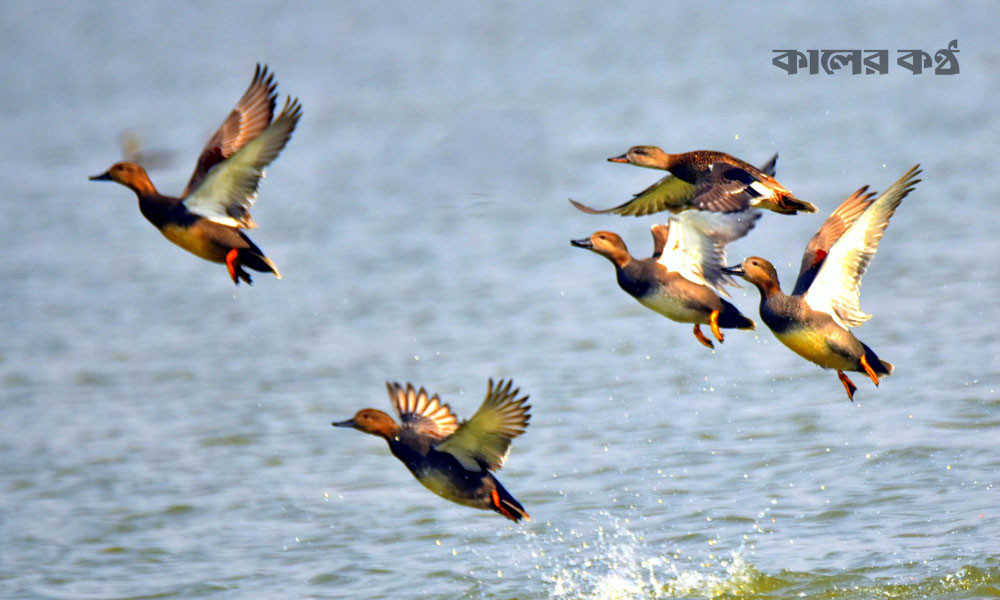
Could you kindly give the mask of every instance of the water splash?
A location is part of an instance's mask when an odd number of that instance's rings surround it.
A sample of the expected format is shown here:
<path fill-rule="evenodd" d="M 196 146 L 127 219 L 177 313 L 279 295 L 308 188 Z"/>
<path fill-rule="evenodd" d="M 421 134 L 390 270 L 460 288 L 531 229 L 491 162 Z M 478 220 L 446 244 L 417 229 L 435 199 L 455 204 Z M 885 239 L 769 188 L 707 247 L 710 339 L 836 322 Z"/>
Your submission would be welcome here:
<path fill-rule="evenodd" d="M 554 527 L 553 532 L 566 552 L 546 568 L 542 578 L 550 587 L 551 597 L 572 600 L 623 600 L 676 597 L 715 598 L 722 596 L 740 596 L 758 589 L 758 584 L 767 578 L 745 560 L 737 550 L 729 559 L 692 564 L 680 562 L 678 552 L 659 552 L 649 547 L 642 536 L 634 533 L 621 523 L 616 522 L 609 527 L 599 526 L 588 535 L 573 529 L 565 533 Z"/>

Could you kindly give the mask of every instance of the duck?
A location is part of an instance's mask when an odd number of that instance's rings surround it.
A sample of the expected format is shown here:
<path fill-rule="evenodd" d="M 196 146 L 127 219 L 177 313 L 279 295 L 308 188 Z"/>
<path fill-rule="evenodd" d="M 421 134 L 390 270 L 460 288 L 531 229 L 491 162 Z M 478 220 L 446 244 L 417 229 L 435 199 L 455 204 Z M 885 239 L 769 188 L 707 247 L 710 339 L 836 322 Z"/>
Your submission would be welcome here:
<path fill-rule="evenodd" d="M 609 162 L 624 163 L 647 168 L 670 171 L 668 175 L 634 196 L 630 201 L 608 209 L 593 209 L 570 198 L 572 205 L 588 214 L 615 214 L 638 217 L 665 211 L 676 213 L 692 208 L 727 213 L 742 212 L 750 208 L 761 208 L 788 215 L 804 212 L 811 213 L 817 210 L 813 204 L 797 198 L 774 178 L 777 154 L 759 169 L 740 159 L 719 151 L 700 150 L 670 155 L 657 146 L 634 146 L 623 155 L 607 158 Z"/>
<path fill-rule="evenodd" d="M 857 387 L 844 371 L 865 373 L 877 388 L 881 378 L 893 374 L 894 366 L 881 358 L 848 329 L 866 323 L 872 316 L 860 310 L 860 287 L 862 278 L 897 207 L 919 182 L 920 168 L 917 164 L 878 197 L 865 186 L 853 193 L 830 215 L 807 245 L 793 291 L 789 296 L 782 292 L 775 267 L 765 259 L 753 256 L 745 259 L 741 264 L 723 269 L 729 274 L 741 277 L 754 285 L 760 292 L 760 316 L 780 342 L 804 358 L 826 369 L 834 369 L 851 402 Z"/>
<path fill-rule="evenodd" d="M 93 181 L 112 181 L 129 188 L 137 195 L 141 214 L 170 241 L 200 258 L 225 265 L 234 285 L 242 281 L 252 285 L 252 278 L 244 267 L 260 272 L 272 273 L 280 280 L 281 275 L 277 267 L 244 231 L 257 227 L 249 211 L 255 199 L 264 170 L 278 155 L 290 139 L 303 111 L 298 99 L 288 97 L 280 114 L 272 120 L 277 103 L 276 82 L 266 66 L 258 64 L 249 87 L 231 112 L 205 146 L 184 192 L 178 197 L 163 195 L 157 191 L 143 166 L 136 162 L 127 161 L 115 163 L 105 173 L 88 177 Z"/>
<path fill-rule="evenodd" d="M 512 440 L 526 431 L 530 418 L 527 394 L 521 397 L 519 388 L 512 388 L 512 380 L 500 380 L 495 384 L 491 377 L 484 401 L 472 418 L 460 424 L 447 403 L 442 403 L 438 395 L 430 396 L 423 387 L 416 389 L 408 382 L 405 387 L 397 383 L 386 383 L 391 403 L 400 420 L 398 424 L 388 413 L 372 408 L 361 409 L 351 419 L 332 423 L 333 427 L 351 428 L 385 439 L 392 454 L 402 462 L 419 482 L 432 492 L 452 502 L 474 508 L 493 511 L 514 522 L 531 519 L 525 509 L 504 487 L 491 472 L 501 468 L 509 454 Z"/>
<path fill-rule="evenodd" d="M 738 215 L 725 215 L 703 211 L 686 211 L 670 218 L 666 224 L 656 224 L 651 227 L 654 249 L 652 257 L 640 259 L 632 257 L 620 235 L 607 231 L 597 231 L 587 238 L 571 240 L 571 246 L 589 250 L 606 258 L 614 265 L 619 286 L 644 306 L 676 322 L 693 324 L 693 334 L 700 343 L 711 349 L 715 345 L 701 330 L 701 325 L 708 325 L 717 342 L 724 342 L 723 328 L 754 330 L 755 322 L 743 315 L 737 307 L 721 297 L 730 295 L 722 286 L 735 284 L 732 278 L 721 270 L 725 264 L 725 244 L 746 234 L 760 216 L 760 211 L 752 210 Z"/>

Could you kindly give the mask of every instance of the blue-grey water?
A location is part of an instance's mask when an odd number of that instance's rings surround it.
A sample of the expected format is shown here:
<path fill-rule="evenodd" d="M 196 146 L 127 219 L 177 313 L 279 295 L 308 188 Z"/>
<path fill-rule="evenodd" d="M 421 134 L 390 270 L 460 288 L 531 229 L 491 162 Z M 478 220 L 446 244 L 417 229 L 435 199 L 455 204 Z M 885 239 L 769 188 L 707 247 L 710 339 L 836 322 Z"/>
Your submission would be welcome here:
<path fill-rule="evenodd" d="M 760 5 L 755 3 L 44 3 L 11 1 L 0 9 L 0 527 L 0 598 L 132 598 L 979 598 L 1000 595 L 1000 286 L 997 151 L 1000 138 L 1000 28 L 993 3 L 866 3 Z M 729 248 L 733 263 L 751 253 L 771 258 L 789 287 L 805 244 L 831 209 L 862 184 L 882 190 L 917 162 L 924 179 L 898 210 L 864 282 L 861 307 L 875 316 L 856 334 L 897 367 L 877 390 L 860 373 L 853 405 L 835 377 L 784 349 L 767 330 L 730 332 L 714 353 L 695 342 L 690 330 L 644 309 L 617 288 L 610 263 L 567 243 L 601 228 L 619 232 L 636 255 L 650 252 L 649 219 L 589 216 L 570 208 L 568 196 L 598 206 L 617 205 L 659 174 L 604 161 L 635 144 L 657 144 L 673 151 L 712 147 L 759 163 L 779 151 L 778 180 L 821 208 L 818 215 L 765 215 L 751 235 Z M 301 98 L 306 116 L 262 185 L 252 237 L 282 269 L 284 280 L 257 274 L 254 287 L 233 287 L 222 266 L 201 261 L 168 243 L 142 218 L 128 189 L 86 181 L 123 156 L 120 138 L 127 131 L 162 158 L 150 174 L 162 192 L 180 193 L 203 143 L 243 92 L 258 60 L 275 70 L 281 91 Z M 384 380 L 412 381 L 440 393 L 461 418 L 477 409 L 489 377 L 511 377 L 532 397 L 533 419 L 498 476 L 534 517 L 522 525 L 443 501 L 422 488 L 376 438 L 329 427 L 363 407 L 388 408 Z M 776 49 L 888 48 L 893 58 L 887 75 L 788 75 L 770 63 Z M 958 39 L 959 76 L 913 75 L 895 64 L 895 49 L 934 52 Z M 755 317 L 756 291 L 742 287 L 733 301 Z"/>

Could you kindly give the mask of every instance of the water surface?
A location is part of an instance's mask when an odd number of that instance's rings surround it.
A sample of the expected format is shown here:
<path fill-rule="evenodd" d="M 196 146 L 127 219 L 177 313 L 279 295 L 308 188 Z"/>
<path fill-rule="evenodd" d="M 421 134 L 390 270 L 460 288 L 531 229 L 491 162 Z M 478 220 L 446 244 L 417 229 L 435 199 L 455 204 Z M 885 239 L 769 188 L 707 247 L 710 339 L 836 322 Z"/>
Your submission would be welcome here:
<path fill-rule="evenodd" d="M 570 3 L 524 4 L 62 4 L 12 2 L 0 13 L 0 136 L 4 140 L 0 278 L 0 594 L 6 598 L 644 598 L 667 597 L 976 598 L 1000 594 L 998 303 L 996 172 L 1000 51 L 992 4 L 894 6 L 853 2 L 835 7 Z M 655 172 L 604 162 L 639 142 L 677 150 L 714 147 L 759 163 L 779 151 L 778 179 L 822 210 L 813 216 L 767 216 L 729 254 L 769 256 L 789 286 L 805 244 L 827 213 L 861 184 L 883 189 L 919 161 L 925 179 L 899 209 L 866 278 L 861 307 L 875 315 L 857 334 L 898 368 L 877 390 L 858 374 L 856 402 L 848 403 L 837 379 L 785 350 L 767 331 L 732 332 L 714 353 L 696 343 L 688 326 L 671 323 L 641 307 L 617 288 L 610 264 L 567 243 L 600 228 L 618 231 L 637 255 L 650 251 L 649 220 L 588 216 L 571 209 L 566 197 L 601 206 L 619 203 L 658 177 Z M 170 245 L 142 219 L 128 190 L 85 180 L 120 158 L 119 134 L 129 130 L 174 160 L 150 172 L 162 192 L 179 193 L 204 142 L 242 92 L 260 60 L 306 108 L 299 129 L 262 186 L 253 238 L 281 268 L 284 280 L 258 276 L 253 288 L 231 286 L 223 267 L 198 260 Z M 377 439 L 328 426 L 366 406 L 387 408 L 384 380 L 412 381 L 440 393 L 462 418 L 473 414 L 491 377 L 510 377 L 532 396 L 533 419 L 499 477 L 535 518 L 521 525 L 441 501 L 420 487 Z M 894 66 L 885 76 L 788 75 L 770 64 L 773 48 L 919 48 L 933 52 L 959 39 L 960 76 L 915 75 Z M 734 302 L 755 314 L 756 294 L 742 287 Z"/>

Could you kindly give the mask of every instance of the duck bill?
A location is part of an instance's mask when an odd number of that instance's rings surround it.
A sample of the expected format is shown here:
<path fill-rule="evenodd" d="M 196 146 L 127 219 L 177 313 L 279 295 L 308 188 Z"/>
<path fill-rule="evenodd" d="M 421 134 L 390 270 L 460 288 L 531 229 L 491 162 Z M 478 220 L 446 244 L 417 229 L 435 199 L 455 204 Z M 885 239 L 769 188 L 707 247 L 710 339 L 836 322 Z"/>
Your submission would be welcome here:
<path fill-rule="evenodd" d="M 332 425 L 333 427 L 350 428 L 356 428 L 356 424 L 353 418 L 344 421 L 338 422 L 333 422 Z"/>
<path fill-rule="evenodd" d="M 622 155 L 608 158 L 607 160 L 608 162 L 625 163 L 629 163 L 630 161 L 627 156 L 627 153 Z"/>
<path fill-rule="evenodd" d="M 99 175 L 90 176 L 88 179 L 91 181 L 112 181 L 111 175 L 109 171 Z"/>
<path fill-rule="evenodd" d="M 570 241 L 571 245 L 577 247 L 586 249 L 591 250 L 593 249 L 593 244 L 589 238 L 583 238 L 585 239 L 573 240 Z"/>
<path fill-rule="evenodd" d="M 730 275 L 743 277 L 746 273 L 742 266 L 743 265 L 736 265 L 729 267 L 722 267 L 722 272 Z"/>

